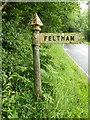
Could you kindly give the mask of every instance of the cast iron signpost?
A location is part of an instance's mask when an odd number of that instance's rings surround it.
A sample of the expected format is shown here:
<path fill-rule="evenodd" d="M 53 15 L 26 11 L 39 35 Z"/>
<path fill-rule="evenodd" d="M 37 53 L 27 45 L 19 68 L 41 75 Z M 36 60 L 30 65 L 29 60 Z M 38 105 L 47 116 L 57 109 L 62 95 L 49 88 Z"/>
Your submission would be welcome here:
<path fill-rule="evenodd" d="M 39 43 L 78 43 L 79 35 L 78 33 L 78 35 L 75 33 L 40 33 L 37 39 L 38 39 Z"/>
<path fill-rule="evenodd" d="M 78 40 L 80 36 L 79 34 L 73 33 L 40 33 L 41 29 L 40 27 L 44 25 L 43 24 L 37 14 L 38 13 L 34 13 L 32 19 L 31 24 L 33 32 L 33 39 L 32 43 L 33 49 L 33 58 L 34 72 L 35 88 L 35 94 L 37 99 L 39 99 L 41 96 L 41 85 L 40 70 L 40 60 L 39 49 L 39 45 L 42 43 L 78 43 Z"/>
<path fill-rule="evenodd" d="M 44 26 L 43 25 L 39 18 L 37 14 L 34 14 L 32 18 L 32 22 L 31 22 L 33 33 L 33 39 L 32 43 L 33 49 L 33 58 L 34 72 L 35 87 L 35 94 L 37 99 L 39 99 L 41 96 L 41 85 L 40 70 L 40 62 L 39 47 L 40 43 L 38 38 L 39 34 L 39 33 L 41 30 L 40 26 Z"/>

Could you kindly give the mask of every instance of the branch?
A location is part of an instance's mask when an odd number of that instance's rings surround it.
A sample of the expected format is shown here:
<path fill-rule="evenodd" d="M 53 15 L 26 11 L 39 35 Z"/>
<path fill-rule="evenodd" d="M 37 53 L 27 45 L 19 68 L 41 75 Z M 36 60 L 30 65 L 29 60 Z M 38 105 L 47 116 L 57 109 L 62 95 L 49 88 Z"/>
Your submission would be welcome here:
<path fill-rule="evenodd" d="M 5 3 L 4 4 L 0 6 L 0 10 L 1 12 L 6 5 L 7 5 L 8 1 L 9 0 L 5 0 Z"/>

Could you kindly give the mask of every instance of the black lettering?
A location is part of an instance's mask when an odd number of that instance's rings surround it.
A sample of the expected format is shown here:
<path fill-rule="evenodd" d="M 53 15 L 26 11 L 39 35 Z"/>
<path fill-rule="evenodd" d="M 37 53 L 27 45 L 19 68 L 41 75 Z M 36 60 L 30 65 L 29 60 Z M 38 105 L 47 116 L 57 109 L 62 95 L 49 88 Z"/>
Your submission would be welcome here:
<path fill-rule="evenodd" d="M 70 40 L 72 41 L 73 40 L 74 42 L 74 36 L 70 36 Z"/>
<path fill-rule="evenodd" d="M 48 36 L 44 36 L 44 41 L 46 41 L 47 37 Z"/>
<path fill-rule="evenodd" d="M 50 35 L 48 40 L 51 41 L 51 37 Z"/>
<path fill-rule="evenodd" d="M 57 41 L 55 39 L 55 36 L 53 36 L 53 41 Z"/>
<path fill-rule="evenodd" d="M 61 36 L 61 41 L 66 39 L 65 38 L 65 35 L 64 37 L 62 36 Z"/>
<path fill-rule="evenodd" d="M 59 41 L 60 36 L 57 36 L 57 40 Z"/>
<path fill-rule="evenodd" d="M 69 37 L 67 35 L 66 40 L 67 41 L 69 41 Z"/>

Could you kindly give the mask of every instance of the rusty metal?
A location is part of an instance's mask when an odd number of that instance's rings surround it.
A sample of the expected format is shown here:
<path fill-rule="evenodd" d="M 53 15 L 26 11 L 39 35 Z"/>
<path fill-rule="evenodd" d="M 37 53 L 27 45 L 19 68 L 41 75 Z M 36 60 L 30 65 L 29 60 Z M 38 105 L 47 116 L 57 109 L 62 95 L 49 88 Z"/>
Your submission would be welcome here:
<path fill-rule="evenodd" d="M 32 43 L 33 49 L 33 58 L 34 72 L 35 87 L 35 95 L 37 100 L 40 99 L 41 95 L 42 95 L 41 88 L 41 84 L 40 69 L 40 60 L 39 47 L 40 43 L 38 37 L 39 37 L 39 33 L 41 30 L 40 26 L 44 26 L 43 25 L 40 19 L 37 14 L 38 13 L 35 13 L 32 18 L 31 27 L 32 25 L 33 35 L 33 39 Z"/>
<path fill-rule="evenodd" d="M 39 45 L 33 45 L 33 61 L 34 69 L 34 73 L 35 87 L 35 95 L 38 100 L 40 98 L 42 93 L 41 92 L 41 83 L 40 70 L 40 60 L 39 49 Z"/>

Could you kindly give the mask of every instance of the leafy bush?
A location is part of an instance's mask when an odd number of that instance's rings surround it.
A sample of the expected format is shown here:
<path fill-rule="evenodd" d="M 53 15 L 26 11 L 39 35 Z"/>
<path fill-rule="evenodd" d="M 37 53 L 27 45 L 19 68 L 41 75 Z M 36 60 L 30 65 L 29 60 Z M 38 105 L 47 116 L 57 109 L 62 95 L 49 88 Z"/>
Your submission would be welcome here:
<path fill-rule="evenodd" d="M 3 33 L 2 34 L 2 90 L 2 118 L 39 118 L 75 118 L 88 117 L 87 96 L 88 96 L 87 91 L 87 86 L 86 77 L 70 60 L 63 51 L 59 45 L 45 45 L 40 47 L 41 69 L 42 91 L 42 98 L 38 101 L 36 101 L 34 94 L 33 64 L 32 37 L 31 26 L 30 28 L 29 24 L 31 17 L 33 11 L 37 11 L 43 21 L 45 26 L 41 31 L 48 32 L 56 32 L 67 31 L 68 29 L 67 23 L 68 23 L 67 15 L 73 10 L 78 8 L 77 4 L 69 3 L 42 3 L 35 3 L 9 3 L 8 4 L 3 11 L 2 22 Z"/>

